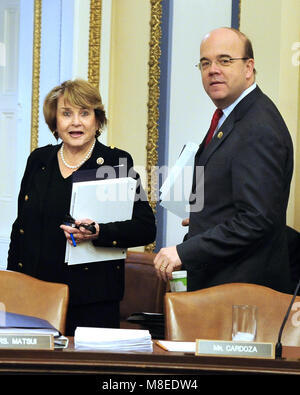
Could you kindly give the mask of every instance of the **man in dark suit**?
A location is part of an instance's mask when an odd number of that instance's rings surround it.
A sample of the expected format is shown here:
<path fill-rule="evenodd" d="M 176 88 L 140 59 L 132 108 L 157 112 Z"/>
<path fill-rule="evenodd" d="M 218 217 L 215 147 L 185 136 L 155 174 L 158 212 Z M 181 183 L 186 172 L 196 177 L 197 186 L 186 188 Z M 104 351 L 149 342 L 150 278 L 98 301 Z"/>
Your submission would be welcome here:
<path fill-rule="evenodd" d="M 293 149 L 290 134 L 279 112 L 273 103 L 259 88 L 255 82 L 255 72 L 252 45 L 248 38 L 239 31 L 229 28 L 221 28 L 212 31 L 204 37 L 200 49 L 200 69 L 204 88 L 218 110 L 220 118 L 213 127 L 212 140 L 209 132 L 200 146 L 195 158 L 195 170 L 191 198 L 199 193 L 200 188 L 204 188 L 204 205 L 202 210 L 197 209 L 190 199 L 189 231 L 184 241 L 176 246 L 161 249 L 155 260 L 155 265 L 158 275 L 165 280 L 170 279 L 174 270 L 186 269 L 188 289 L 190 291 L 230 282 L 243 282 L 259 284 L 284 292 L 291 292 L 288 252 L 286 234 L 286 214 L 293 168 Z M 198 185 L 196 174 L 197 166 L 204 166 L 204 185 Z"/>

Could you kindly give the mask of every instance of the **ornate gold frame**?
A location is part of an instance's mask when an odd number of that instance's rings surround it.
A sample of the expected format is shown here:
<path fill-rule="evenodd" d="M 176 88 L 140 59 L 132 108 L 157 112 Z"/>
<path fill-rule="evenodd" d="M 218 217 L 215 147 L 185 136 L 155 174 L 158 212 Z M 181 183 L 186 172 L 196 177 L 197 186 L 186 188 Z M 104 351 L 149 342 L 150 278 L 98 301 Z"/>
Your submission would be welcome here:
<path fill-rule="evenodd" d="M 149 61 L 148 104 L 147 141 L 147 162 L 146 166 L 148 182 L 148 199 L 151 207 L 154 213 L 156 212 L 158 182 L 156 169 L 158 164 L 158 144 L 159 132 L 158 128 L 159 114 L 159 103 L 160 91 L 159 87 L 160 79 L 160 63 L 161 49 L 160 45 L 161 35 L 161 29 L 162 7 L 161 0 L 151 0 L 150 40 L 149 47 Z M 155 242 L 145 247 L 145 251 L 153 252 L 155 247 Z"/>
<path fill-rule="evenodd" d="M 151 19 L 150 23 L 151 29 L 150 33 L 149 54 L 149 80 L 148 84 L 149 88 L 148 93 L 148 115 L 147 132 L 148 130 L 147 139 L 147 163 L 148 185 L 148 197 L 153 210 L 156 211 L 156 199 L 151 198 L 156 195 L 156 190 L 152 190 L 157 188 L 156 172 L 154 171 L 158 163 L 158 140 L 159 134 L 158 130 L 159 110 L 159 102 L 160 92 L 159 88 L 160 76 L 160 60 L 161 50 L 160 46 L 161 32 L 161 25 L 162 9 L 161 0 L 151 0 Z"/>
<path fill-rule="evenodd" d="M 32 87 L 32 99 L 31 122 L 31 146 L 30 144 L 31 151 L 38 147 L 38 137 L 39 115 L 39 97 L 40 75 L 40 59 L 41 37 L 41 24 L 42 4 L 42 0 L 34 0 L 34 23 L 33 54 L 33 64 Z"/>
<path fill-rule="evenodd" d="M 41 26 L 42 4 L 42 0 L 34 0 L 34 19 L 33 58 L 32 96 L 31 127 L 31 143 L 30 147 L 32 152 L 38 145 L 39 112 L 39 99 L 40 77 L 40 60 L 41 38 Z M 102 0 L 90 0 L 90 15 L 89 38 L 89 48 L 88 71 L 88 80 L 95 86 L 99 86 L 100 76 L 100 60 L 101 38 L 102 3 Z"/>
<path fill-rule="evenodd" d="M 88 81 L 92 84 L 97 87 L 99 86 L 100 78 L 100 66 L 101 44 L 101 37 L 102 15 L 102 0 L 90 0 L 90 11 L 89 34 L 89 48 L 88 71 Z"/>
<path fill-rule="evenodd" d="M 161 27 L 162 9 L 161 0 L 149 0 L 151 3 L 151 9 L 149 55 L 149 61 L 148 104 L 147 141 L 147 162 L 146 166 L 148 182 L 148 198 L 151 206 L 154 212 L 156 211 L 156 199 L 151 197 L 156 196 L 158 186 L 156 174 L 155 170 L 158 163 L 158 141 L 159 99 L 160 93 L 159 89 L 160 71 L 160 66 L 159 62 L 161 53 L 160 45 L 161 33 Z M 88 80 L 95 86 L 99 87 L 100 75 L 101 26 L 102 12 L 102 0 L 90 0 L 89 56 L 88 71 Z M 145 246 L 145 251 L 154 251 L 155 243 Z"/>
<path fill-rule="evenodd" d="M 156 199 L 151 197 L 156 196 L 158 186 L 157 183 L 157 178 L 155 170 L 158 163 L 158 140 L 159 134 L 158 130 L 159 110 L 159 99 L 160 93 L 159 89 L 160 71 L 160 66 L 159 62 L 161 53 L 160 45 L 161 33 L 161 27 L 162 9 L 161 0 L 151 0 L 150 38 L 149 49 L 149 61 L 148 104 L 147 141 L 147 162 L 146 166 L 148 183 L 148 198 L 151 206 L 154 212 L 156 211 Z M 102 15 L 102 0 L 90 0 L 89 56 L 88 71 L 88 80 L 95 86 L 99 87 L 100 77 L 101 23 Z M 145 251 L 153 251 L 155 247 L 154 243 L 145 247 Z"/>
<path fill-rule="evenodd" d="M 157 184 L 156 175 L 153 170 L 157 166 L 158 160 L 158 154 L 157 150 L 158 136 L 159 102 L 159 90 L 160 68 L 159 61 L 161 53 L 160 45 L 161 33 L 161 25 L 162 9 L 161 0 L 151 0 L 150 38 L 149 51 L 149 70 L 148 111 L 147 134 L 147 162 L 146 166 L 148 177 L 148 197 L 151 205 L 154 211 L 156 210 L 156 199 L 150 198 L 156 195 Z M 98 87 L 100 79 L 101 32 L 102 8 L 102 0 L 90 0 L 90 16 L 89 39 L 89 51 L 88 78 L 89 82 Z"/>
<path fill-rule="evenodd" d="M 157 184 L 156 175 L 154 171 L 158 162 L 158 131 L 159 109 L 159 99 L 160 93 L 159 89 L 160 71 L 160 67 L 159 63 L 161 52 L 160 46 L 162 9 L 161 0 L 149 0 L 151 3 L 151 9 L 149 55 L 148 111 L 147 134 L 147 162 L 146 167 L 148 175 L 148 197 L 153 210 L 156 211 L 156 199 L 150 198 L 156 195 Z M 33 54 L 32 104 L 31 125 L 31 150 L 35 149 L 38 145 L 39 107 L 40 65 L 41 29 L 42 0 L 34 0 L 34 29 Z M 102 6 L 102 0 L 90 0 L 89 50 L 88 69 L 88 80 L 95 86 L 99 87 L 100 77 L 100 65 Z"/>

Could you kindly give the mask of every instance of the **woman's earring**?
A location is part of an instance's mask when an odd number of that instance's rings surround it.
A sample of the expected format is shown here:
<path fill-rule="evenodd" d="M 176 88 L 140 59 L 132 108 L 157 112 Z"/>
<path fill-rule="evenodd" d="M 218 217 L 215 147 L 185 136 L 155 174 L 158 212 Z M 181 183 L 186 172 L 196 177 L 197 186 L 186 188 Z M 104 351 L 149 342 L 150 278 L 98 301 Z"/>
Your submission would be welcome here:
<path fill-rule="evenodd" d="M 103 131 L 99 129 L 97 130 L 96 131 L 95 136 L 96 138 L 100 137 L 100 136 L 102 132 Z"/>

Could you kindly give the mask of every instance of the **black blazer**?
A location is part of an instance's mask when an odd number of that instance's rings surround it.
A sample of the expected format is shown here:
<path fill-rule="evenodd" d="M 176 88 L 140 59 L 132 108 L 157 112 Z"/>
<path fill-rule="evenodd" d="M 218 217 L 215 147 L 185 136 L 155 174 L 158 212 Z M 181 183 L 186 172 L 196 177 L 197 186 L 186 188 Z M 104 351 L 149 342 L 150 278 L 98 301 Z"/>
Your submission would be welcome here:
<path fill-rule="evenodd" d="M 43 222 L 39 215 L 39 207 L 43 207 L 51 172 L 51 167 L 61 145 L 50 145 L 37 149 L 30 154 L 22 181 L 18 201 L 18 216 L 12 227 L 11 238 L 8 256 L 8 269 L 25 273 L 37 277 L 39 263 L 39 246 L 37 242 L 42 231 Z M 130 175 L 138 180 L 136 194 L 140 199 L 135 200 L 132 220 L 105 224 L 100 224 L 101 230 L 98 239 L 93 242 L 97 246 L 133 247 L 149 244 L 155 240 L 156 230 L 155 220 L 152 210 L 149 205 L 141 185 L 139 175 L 133 171 L 133 160 L 128 153 L 119 149 L 106 146 L 97 141 L 91 157 L 81 168 L 85 170 L 98 169 L 102 166 L 118 166 L 122 162 L 127 162 L 127 173 L 122 176 Z M 108 300 L 113 301 L 122 299 L 124 291 L 124 260 L 114 260 L 112 261 L 69 266 L 64 265 L 64 273 L 60 281 L 68 283 L 70 290 L 70 304 L 76 304 L 89 303 Z M 103 159 L 103 164 L 97 164 L 98 157 Z M 34 198 L 35 205 L 28 204 Z M 63 263 L 65 257 L 61 257 Z"/>
<path fill-rule="evenodd" d="M 285 292 L 290 292 L 290 278 L 288 252 L 285 228 L 286 224 L 286 214 L 293 168 L 293 149 L 290 134 L 279 112 L 271 100 L 256 86 L 235 108 L 220 128 L 211 142 L 205 149 L 202 143 L 195 157 L 195 166 L 204 166 L 204 198 L 202 210 L 190 213 L 189 231 L 186 240 L 177 246 L 177 251 L 188 273 L 188 290 L 194 290 L 229 282 L 244 282 L 260 284 Z M 193 192 L 199 195 L 200 187 L 194 175 Z"/>

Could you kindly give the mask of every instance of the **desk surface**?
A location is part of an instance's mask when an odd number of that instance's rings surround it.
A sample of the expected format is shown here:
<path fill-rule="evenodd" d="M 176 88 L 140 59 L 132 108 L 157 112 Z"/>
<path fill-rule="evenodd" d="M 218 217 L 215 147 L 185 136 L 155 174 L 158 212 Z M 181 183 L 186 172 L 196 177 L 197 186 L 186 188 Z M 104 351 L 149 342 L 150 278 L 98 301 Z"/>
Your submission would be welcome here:
<path fill-rule="evenodd" d="M 300 347 L 283 347 L 283 358 L 279 360 L 228 357 L 198 356 L 191 354 L 164 351 L 154 344 L 153 353 L 111 353 L 107 352 L 75 350 L 71 338 L 69 348 L 62 350 L 0 350 L 0 373 L 4 374 L 11 373 L 34 374 L 42 373 L 53 374 L 123 374 L 129 375 L 144 374 L 150 375 L 201 374 L 229 374 L 236 373 L 251 374 L 255 373 L 270 374 L 295 374 L 300 375 Z"/>

